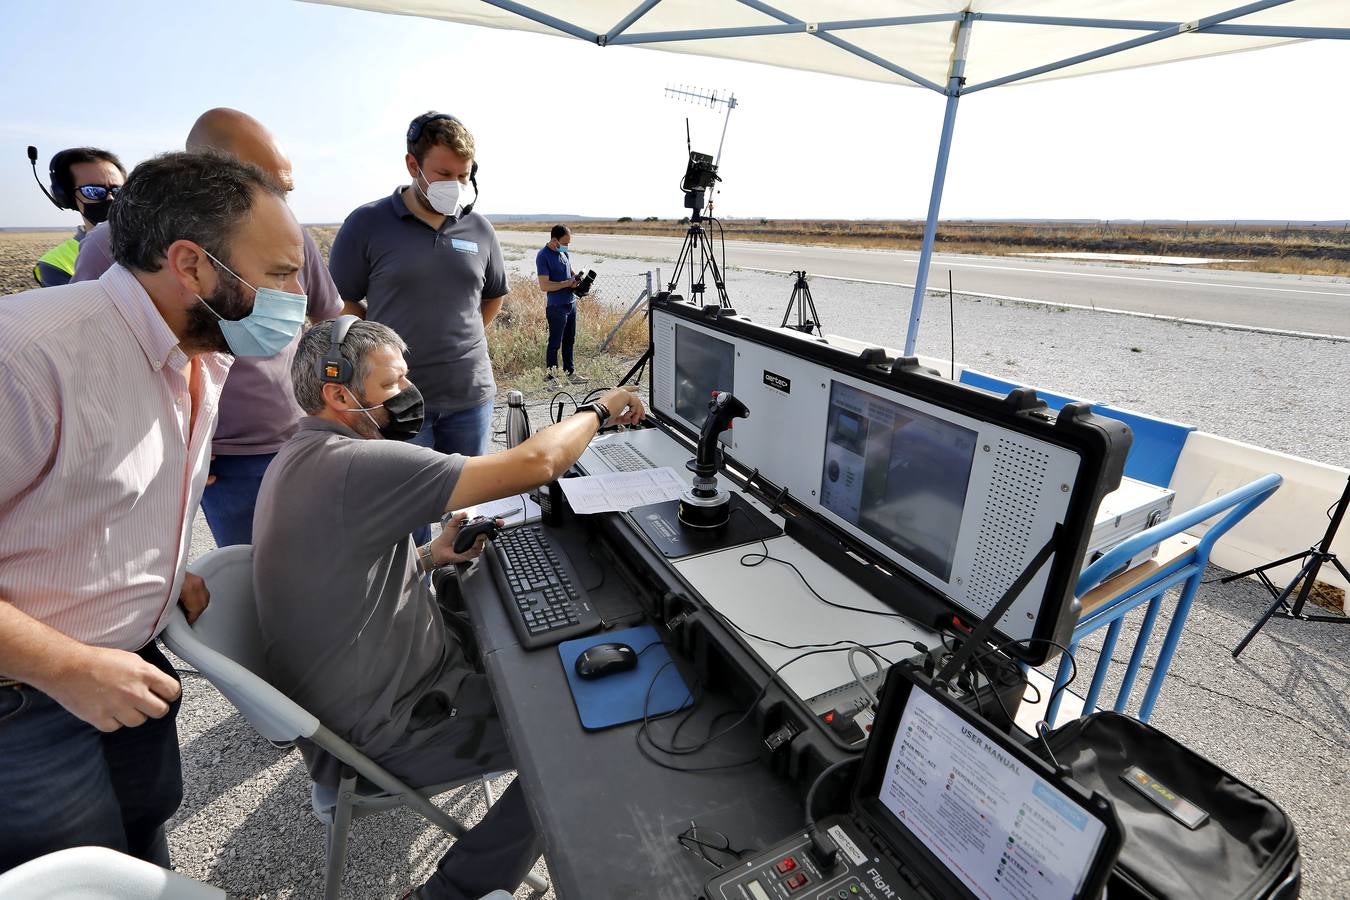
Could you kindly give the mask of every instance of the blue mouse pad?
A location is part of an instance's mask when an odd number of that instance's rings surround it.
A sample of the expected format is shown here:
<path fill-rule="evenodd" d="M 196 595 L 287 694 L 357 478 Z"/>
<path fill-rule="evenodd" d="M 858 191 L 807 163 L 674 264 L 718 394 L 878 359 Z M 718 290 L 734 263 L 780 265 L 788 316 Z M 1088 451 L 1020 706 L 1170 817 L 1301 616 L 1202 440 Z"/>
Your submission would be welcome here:
<path fill-rule="evenodd" d="M 596 634 L 558 644 L 559 655 L 583 727 L 587 730 L 598 730 L 643 719 L 644 711 L 648 717 L 680 709 L 691 703 L 690 693 L 654 627 L 644 626 Z M 629 645 L 639 655 L 637 667 L 628 671 L 613 673 L 589 680 L 580 678 L 575 671 L 576 658 L 585 650 L 603 643 L 621 643 Z"/>

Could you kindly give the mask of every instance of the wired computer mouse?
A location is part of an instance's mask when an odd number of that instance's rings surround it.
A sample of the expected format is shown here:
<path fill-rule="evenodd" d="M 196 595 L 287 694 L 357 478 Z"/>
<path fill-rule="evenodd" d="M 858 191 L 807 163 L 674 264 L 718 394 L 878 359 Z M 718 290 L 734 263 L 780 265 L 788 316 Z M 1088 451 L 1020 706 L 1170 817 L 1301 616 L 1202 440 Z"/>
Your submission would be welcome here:
<path fill-rule="evenodd" d="M 599 643 L 586 649 L 575 660 L 575 671 L 581 679 L 595 679 L 605 676 L 634 669 L 638 662 L 638 656 L 632 647 L 627 644 L 615 642 Z"/>

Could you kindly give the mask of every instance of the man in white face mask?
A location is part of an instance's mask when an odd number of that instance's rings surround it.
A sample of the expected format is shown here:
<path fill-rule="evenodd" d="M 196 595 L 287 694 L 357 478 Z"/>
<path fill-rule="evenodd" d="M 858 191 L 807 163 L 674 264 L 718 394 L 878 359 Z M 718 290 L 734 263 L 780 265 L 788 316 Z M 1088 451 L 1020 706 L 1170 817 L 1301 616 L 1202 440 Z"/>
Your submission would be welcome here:
<path fill-rule="evenodd" d="M 409 340 L 409 378 L 423 391 L 426 420 L 413 442 L 442 452 L 478 456 L 487 452 L 496 387 L 488 354 L 485 330 L 499 310 L 508 288 L 501 248 L 490 222 L 474 210 L 478 197 L 474 138 L 461 121 L 444 113 L 428 112 L 411 121 L 406 136 L 405 164 L 411 182 L 395 189 L 392 194 L 352 211 L 340 229 L 330 253 L 330 271 L 348 310 L 360 303 L 368 320 L 387 325 Z"/>

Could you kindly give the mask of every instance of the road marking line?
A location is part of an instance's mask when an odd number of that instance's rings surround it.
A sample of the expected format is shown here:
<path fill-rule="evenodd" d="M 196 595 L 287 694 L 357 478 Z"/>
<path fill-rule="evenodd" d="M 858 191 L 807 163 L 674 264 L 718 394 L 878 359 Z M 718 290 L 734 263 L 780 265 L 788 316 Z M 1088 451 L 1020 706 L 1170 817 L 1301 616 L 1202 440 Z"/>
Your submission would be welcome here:
<path fill-rule="evenodd" d="M 1148 282 L 1177 285 L 1207 287 L 1222 289 L 1236 289 L 1322 295 L 1350 299 L 1350 293 L 1301 289 L 1283 288 L 1200 281 L 1192 281 L 1100 273 L 1074 272 L 1043 269 L 1032 269 L 1009 266 L 999 266 L 954 262 L 949 262 L 944 265 L 956 267 L 1005 271 L 1034 272 L 1039 274 L 1091 278 L 1100 278 Z"/>
<path fill-rule="evenodd" d="M 1350 342 L 1350 336 L 1316 333 L 1195 319 L 1129 310 L 1071 303 L 1060 301 L 1044 300 L 964 290 L 960 293 L 964 296 L 978 297 L 1034 305 L 1061 307 L 1092 312 L 1126 316 L 1264 334 L 1341 342 Z M 810 277 L 850 282 L 913 289 L 915 284 L 897 282 L 879 281 L 828 275 L 813 275 Z M 751 267 L 729 267 L 782 275 L 792 275 L 790 271 L 762 269 Z M 944 296 L 945 292 L 930 288 L 927 295 L 934 297 Z"/>

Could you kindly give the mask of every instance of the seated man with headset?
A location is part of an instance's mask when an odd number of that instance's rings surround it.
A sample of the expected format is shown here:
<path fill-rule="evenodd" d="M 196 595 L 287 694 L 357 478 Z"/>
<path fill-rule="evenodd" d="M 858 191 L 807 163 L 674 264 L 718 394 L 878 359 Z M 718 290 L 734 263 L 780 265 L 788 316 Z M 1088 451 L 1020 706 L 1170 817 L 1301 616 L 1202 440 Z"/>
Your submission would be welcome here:
<path fill-rule="evenodd" d="M 312 327 L 301 339 L 290 371 L 297 401 L 307 415 L 268 469 L 259 495 L 254 522 L 254 581 L 270 676 L 275 684 L 356 747 L 413 787 L 442 783 L 513 767 L 485 677 L 467 662 L 459 640 L 447 627 L 424 575 L 432 569 L 479 555 L 483 540 L 462 556 L 451 548 L 463 514 L 456 515 L 437 539 L 417 548 L 411 531 L 455 509 L 521 493 L 557 478 L 573 464 L 603 423 L 632 424 L 643 419 L 643 403 L 630 389 L 616 389 L 512 449 L 477 457 L 440 453 L 407 442 L 422 425 L 423 405 L 418 389 L 408 380 L 404 341 L 388 326 L 346 316 Z M 518 784 L 514 782 L 476 827 L 453 844 L 418 897 L 479 897 L 495 889 L 515 890 L 541 851 Z M 337 784 L 339 763 L 303 742 L 301 750 L 316 782 Z"/>

